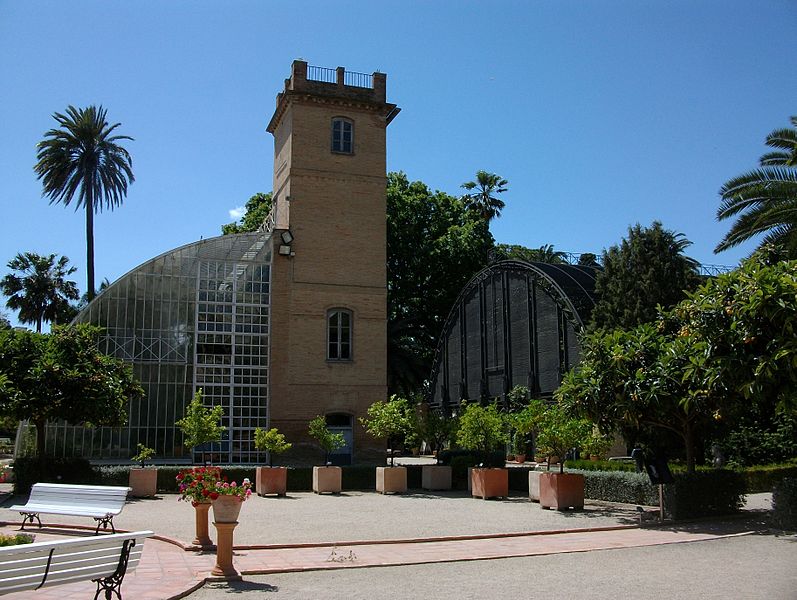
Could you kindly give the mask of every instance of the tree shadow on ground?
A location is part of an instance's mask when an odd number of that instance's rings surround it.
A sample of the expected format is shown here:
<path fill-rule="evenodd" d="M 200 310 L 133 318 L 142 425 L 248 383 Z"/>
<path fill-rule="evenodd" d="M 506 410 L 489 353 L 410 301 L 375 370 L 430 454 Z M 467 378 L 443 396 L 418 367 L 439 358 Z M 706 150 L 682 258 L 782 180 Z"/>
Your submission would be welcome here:
<path fill-rule="evenodd" d="M 217 582 L 208 582 L 203 588 L 229 594 L 241 594 L 255 591 L 264 592 L 279 592 L 279 587 L 271 585 L 267 583 L 261 583 L 252 581 L 243 580 L 239 581 Z"/>

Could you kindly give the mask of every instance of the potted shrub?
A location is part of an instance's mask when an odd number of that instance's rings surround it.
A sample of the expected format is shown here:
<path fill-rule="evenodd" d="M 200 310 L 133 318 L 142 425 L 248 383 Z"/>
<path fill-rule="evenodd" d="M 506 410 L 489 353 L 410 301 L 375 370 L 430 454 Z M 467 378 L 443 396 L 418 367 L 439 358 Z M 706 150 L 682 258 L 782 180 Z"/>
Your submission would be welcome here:
<path fill-rule="evenodd" d="M 422 466 L 422 488 L 426 490 L 448 490 L 452 488 L 452 466 L 440 464 L 440 453 L 450 442 L 456 433 L 457 421 L 455 417 L 447 418 L 437 411 L 425 410 L 421 415 L 418 423 L 419 433 L 426 443 L 432 448 L 437 464 Z"/>
<path fill-rule="evenodd" d="M 601 434 L 597 429 L 594 429 L 591 435 L 586 439 L 584 441 L 581 447 L 584 454 L 588 455 L 590 460 L 597 461 L 605 456 L 605 455 L 613 445 L 613 436 Z"/>
<path fill-rule="evenodd" d="M 526 389 L 519 386 L 510 391 L 510 400 L 516 408 L 507 418 L 512 434 L 512 449 L 516 462 L 525 463 L 528 437 L 537 434 L 545 412 L 545 403 L 537 398 L 527 402 L 525 398 Z M 522 393 L 522 400 L 516 397 Z"/>
<path fill-rule="evenodd" d="M 359 420 L 369 434 L 386 442 L 386 450 L 391 447 L 391 441 L 403 436 L 405 444 L 412 444 L 417 437 L 416 421 L 414 412 L 407 399 L 392 395 L 388 401 L 377 401 L 368 408 L 366 417 Z M 406 467 L 394 465 L 393 452 L 391 451 L 389 457 L 389 467 L 381 466 L 376 468 L 376 490 L 380 493 L 405 493 L 407 489 L 407 474 Z"/>
<path fill-rule="evenodd" d="M 291 448 L 292 444 L 285 440 L 285 436 L 275 428 L 264 430 L 257 428 L 254 433 L 254 444 L 256 449 L 267 452 L 268 460 L 268 466 L 256 468 L 256 483 L 255 490 L 259 497 L 269 494 L 275 494 L 279 496 L 285 496 L 287 491 L 287 468 L 280 466 L 276 467 L 272 466 L 272 455 L 283 453 Z"/>
<path fill-rule="evenodd" d="M 473 497 L 481 497 L 485 499 L 492 497 L 508 497 L 508 471 L 503 467 L 490 467 L 488 456 L 499 451 L 503 457 L 503 449 L 508 439 L 505 420 L 495 404 L 484 407 L 478 404 L 463 403 L 464 410 L 459 418 L 459 429 L 457 433 L 457 443 L 463 448 L 480 452 L 483 458 L 483 466 L 472 469 L 471 476 L 471 493 Z"/>
<path fill-rule="evenodd" d="M 193 450 L 197 447 L 207 443 L 220 441 L 222 433 L 227 429 L 220 424 L 224 414 L 222 406 L 205 407 L 202 401 L 202 390 L 200 389 L 195 394 L 191 402 L 186 408 L 184 417 L 175 423 L 183 432 L 185 445 Z M 211 452 L 211 464 L 213 456 Z M 204 461 L 204 450 L 203 452 L 203 463 Z"/>
<path fill-rule="evenodd" d="M 538 443 L 542 451 L 549 456 L 555 455 L 564 456 L 570 449 L 581 446 L 592 434 L 592 425 L 588 420 L 572 418 L 560 405 L 556 404 L 549 407 L 542 421 L 538 437 Z M 581 509 L 584 504 L 584 475 L 564 472 L 564 465 L 560 460 L 558 473 L 544 472 L 539 475 L 539 500 L 542 508 L 553 508 L 559 510 L 568 508 Z"/>
<path fill-rule="evenodd" d="M 132 457 L 131 460 L 141 464 L 141 468 L 135 467 L 131 468 L 129 474 L 129 485 L 131 489 L 130 496 L 137 497 L 152 497 L 156 495 L 157 489 L 157 468 L 146 468 L 146 461 L 150 460 L 155 454 L 154 449 L 145 446 L 140 443 L 137 446 L 138 454 Z"/>
<path fill-rule="evenodd" d="M 204 548 L 212 548 L 213 544 L 209 536 L 208 527 L 208 513 L 211 507 L 211 495 L 215 490 L 217 482 L 222 481 L 220 469 L 216 467 L 193 467 L 188 469 L 181 470 L 176 477 L 179 495 L 178 501 L 189 501 L 195 510 L 195 538 L 192 543 L 196 546 Z"/>
<path fill-rule="evenodd" d="M 340 493 L 342 488 L 342 472 L 340 467 L 331 465 L 329 460 L 331 452 L 346 445 L 343 434 L 329 432 L 324 416 L 319 415 L 309 422 L 309 435 L 315 439 L 324 452 L 324 458 L 325 466 L 313 466 L 313 479 L 312 488 L 314 493 Z"/>

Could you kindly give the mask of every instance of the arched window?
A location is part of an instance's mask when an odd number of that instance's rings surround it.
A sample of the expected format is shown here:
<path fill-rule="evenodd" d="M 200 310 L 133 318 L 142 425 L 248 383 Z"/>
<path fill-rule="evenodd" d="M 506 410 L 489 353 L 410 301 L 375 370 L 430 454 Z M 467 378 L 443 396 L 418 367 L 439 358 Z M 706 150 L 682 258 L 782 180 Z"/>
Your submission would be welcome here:
<path fill-rule="evenodd" d="M 332 135 L 331 148 L 332 152 L 349 154 L 353 154 L 353 121 L 342 117 L 334 117 L 332 121 Z"/>
<path fill-rule="evenodd" d="M 353 320 L 351 311 L 344 309 L 333 309 L 327 312 L 327 359 L 333 361 L 350 361 L 352 356 L 352 330 Z"/>

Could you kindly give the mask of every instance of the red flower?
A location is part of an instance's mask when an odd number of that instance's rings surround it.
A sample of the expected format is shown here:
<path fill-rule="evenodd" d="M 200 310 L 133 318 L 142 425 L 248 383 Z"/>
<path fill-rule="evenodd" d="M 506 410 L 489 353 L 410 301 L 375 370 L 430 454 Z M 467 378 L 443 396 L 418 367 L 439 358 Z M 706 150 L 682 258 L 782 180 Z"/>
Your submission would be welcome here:
<path fill-rule="evenodd" d="M 202 492 L 201 491 L 203 497 L 207 497 L 209 495 L 209 491 L 207 489 L 203 489 Z"/>
<path fill-rule="evenodd" d="M 213 500 L 217 499 L 219 496 L 219 494 L 218 493 L 214 491 L 209 494 L 210 498 Z"/>

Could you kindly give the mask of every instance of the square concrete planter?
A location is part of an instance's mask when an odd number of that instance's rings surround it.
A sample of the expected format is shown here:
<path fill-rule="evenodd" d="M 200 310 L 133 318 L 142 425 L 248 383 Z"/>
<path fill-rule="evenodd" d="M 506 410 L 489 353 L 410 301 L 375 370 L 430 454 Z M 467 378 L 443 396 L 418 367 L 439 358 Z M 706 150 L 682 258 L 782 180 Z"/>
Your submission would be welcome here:
<path fill-rule="evenodd" d="M 422 468 L 422 488 L 426 490 L 450 490 L 452 487 L 452 471 L 450 466 L 440 465 L 424 465 Z"/>
<path fill-rule="evenodd" d="M 376 467 L 376 491 L 383 494 L 394 493 L 406 493 L 407 489 L 407 472 L 406 467 L 399 466 L 397 467 Z"/>
<path fill-rule="evenodd" d="M 313 481 L 312 488 L 314 493 L 340 493 L 342 488 L 342 471 L 341 467 L 333 466 L 315 466 L 313 469 Z"/>
<path fill-rule="evenodd" d="M 529 497 L 531 501 L 538 502 L 540 501 L 540 477 L 543 473 L 540 471 L 531 470 L 528 474 L 529 488 Z"/>
<path fill-rule="evenodd" d="M 129 475 L 129 487 L 132 488 L 130 495 L 133 497 L 155 497 L 157 490 L 157 468 L 131 468 Z"/>
<path fill-rule="evenodd" d="M 256 467 L 256 492 L 258 496 L 273 494 L 280 496 L 286 496 L 287 490 L 287 467 Z"/>
<path fill-rule="evenodd" d="M 583 475 L 570 473 L 551 473 L 545 472 L 540 475 L 539 486 L 540 484 L 539 497 L 541 508 L 553 508 L 557 510 L 563 510 L 568 508 L 583 509 L 584 503 L 584 495 L 585 479 Z"/>
<path fill-rule="evenodd" d="M 472 479 L 472 488 L 471 493 L 473 497 L 480 497 L 485 500 L 489 498 L 497 497 L 506 498 L 508 495 L 508 471 L 504 468 L 473 468 L 471 475 Z"/>

